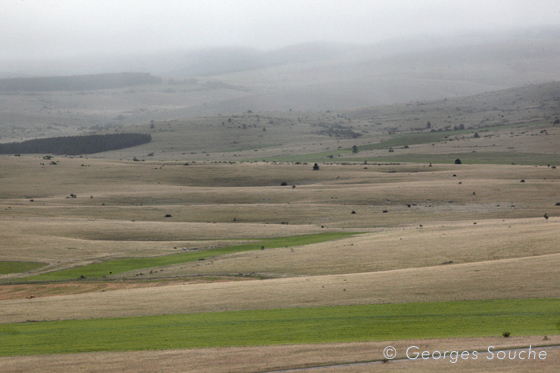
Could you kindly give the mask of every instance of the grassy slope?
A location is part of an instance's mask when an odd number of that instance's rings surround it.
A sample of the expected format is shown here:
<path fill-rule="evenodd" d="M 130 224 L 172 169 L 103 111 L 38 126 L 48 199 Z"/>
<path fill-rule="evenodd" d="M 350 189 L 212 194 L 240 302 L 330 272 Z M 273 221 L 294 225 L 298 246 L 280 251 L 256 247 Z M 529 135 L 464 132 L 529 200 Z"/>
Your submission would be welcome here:
<path fill-rule="evenodd" d="M 325 233 L 321 234 L 265 239 L 258 242 L 236 246 L 224 247 L 194 252 L 149 258 L 132 258 L 112 260 L 88 265 L 60 271 L 52 272 L 30 277 L 24 280 L 34 281 L 73 280 L 82 276 L 86 278 L 101 278 L 108 275 L 122 273 L 138 269 L 164 266 L 181 263 L 190 262 L 220 255 L 229 254 L 238 252 L 258 250 L 262 248 L 271 248 L 303 245 L 321 242 L 350 236 L 356 233 L 344 233 Z"/>
<path fill-rule="evenodd" d="M 560 154 L 546 154 L 527 152 L 522 153 L 499 151 L 483 151 L 454 153 L 450 152 L 432 154 L 428 153 L 397 154 L 393 153 L 385 156 L 377 156 L 359 154 L 362 152 L 372 150 L 390 149 L 425 144 L 432 144 L 446 141 L 450 138 L 467 135 L 471 137 L 477 131 L 484 135 L 489 132 L 495 135 L 499 131 L 505 132 L 519 128 L 530 129 L 544 124 L 541 123 L 520 123 L 513 125 L 506 125 L 484 129 L 472 129 L 429 132 L 417 132 L 395 135 L 390 139 L 376 143 L 357 146 L 359 152 L 352 154 L 352 149 L 350 148 L 314 153 L 282 156 L 266 157 L 266 161 L 303 162 L 362 162 L 366 161 L 375 162 L 409 162 L 432 163 L 453 163 L 458 157 L 463 163 L 476 164 L 511 164 L 536 165 L 560 163 Z M 258 161 L 260 158 L 255 158 L 250 161 Z"/>
<path fill-rule="evenodd" d="M 428 338 L 498 336 L 507 331 L 514 335 L 558 334 L 560 327 L 557 312 L 560 303 L 560 299 L 522 299 L 514 300 L 470 301 L 306 308 L 188 314 L 143 317 L 5 324 L 0 326 L 0 335 L 3 342 L 0 346 L 0 355 L 15 355 L 104 351 L 117 351 L 286 344 L 394 340 Z"/>
<path fill-rule="evenodd" d="M 29 262 L 9 261 L 0 261 L 0 275 L 5 274 L 17 273 L 30 271 L 48 265 L 44 263 Z"/>

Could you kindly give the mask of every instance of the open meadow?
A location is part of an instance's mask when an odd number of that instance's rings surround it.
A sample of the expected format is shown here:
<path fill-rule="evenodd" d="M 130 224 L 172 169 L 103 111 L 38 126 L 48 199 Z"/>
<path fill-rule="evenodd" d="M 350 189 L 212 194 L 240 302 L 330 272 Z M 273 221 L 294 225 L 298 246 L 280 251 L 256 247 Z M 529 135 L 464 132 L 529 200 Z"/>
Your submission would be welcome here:
<path fill-rule="evenodd" d="M 499 337 L 506 330 L 516 337 L 557 334 L 557 307 L 560 255 L 556 237 L 560 224 L 557 191 L 560 173 L 547 165 L 489 165 L 404 163 L 378 164 L 321 164 L 317 172 L 308 164 L 256 162 L 139 162 L 63 157 L 53 157 L 54 165 L 37 156 L 1 157 L 1 199 L 2 311 L 0 332 L 13 348 L 2 355 L 24 355 L 81 352 L 77 355 L 51 355 L 41 357 L 54 370 L 72 361 L 87 370 L 95 351 L 152 350 L 158 366 L 165 367 L 171 358 L 191 364 L 188 355 L 170 353 L 173 349 L 218 347 L 218 351 L 253 346 L 248 355 L 255 363 L 220 362 L 214 352 L 194 371 L 209 368 L 253 371 L 382 360 L 377 342 L 367 342 L 371 351 L 346 352 L 337 358 L 322 359 L 323 347 L 298 361 L 259 358 L 271 348 L 257 345 L 280 345 L 330 343 L 394 340 L 414 341 L 429 338 Z M 358 309 L 354 307 L 399 305 L 412 307 L 418 331 L 393 333 L 411 322 L 402 311 Z M 50 348 L 42 351 L 40 334 L 55 336 L 55 320 L 64 331 L 80 320 L 91 322 L 68 335 L 60 334 Z M 39 370 L 32 357 L 2 357 L 2 365 Z M 454 310 L 438 319 L 422 319 L 452 300 L 465 316 L 458 318 Z M 134 366 L 135 354 L 112 352 L 113 367 Z M 471 301 L 502 300 L 509 311 L 490 305 L 493 319 Z M 293 312 L 287 316 L 247 314 L 248 320 L 236 319 L 236 312 Z M 113 345 L 103 344 L 109 330 L 115 330 L 125 339 Z M 123 330 L 125 323 L 138 323 L 144 334 Z M 547 298 L 552 302 L 547 312 L 538 308 Z M 514 306 L 512 299 L 531 301 L 526 305 Z M 343 332 L 327 329 L 328 325 L 341 325 Z M 472 348 L 467 340 L 454 348 Z M 394 326 L 383 314 L 395 315 Z M 437 307 L 430 311 L 420 309 L 431 304 Z M 321 310 L 328 310 L 328 319 L 322 319 Z M 318 326 L 324 332 L 312 338 Z M 189 314 L 199 321 L 186 321 Z M 68 350 L 67 342 L 79 349 Z M 163 317 L 180 317 L 165 322 Z M 304 339 L 293 333 L 300 330 Z"/>
<path fill-rule="evenodd" d="M 440 371 L 450 368 L 451 361 L 410 361 L 403 352 L 410 345 L 432 350 L 483 351 L 491 345 L 506 350 L 535 348 L 548 354 L 546 359 L 503 361 L 498 359 L 460 360 L 454 365 L 466 370 L 556 370 L 558 363 L 560 256 L 560 211 L 557 95 L 560 87 L 554 83 L 458 99 L 337 112 L 250 113 L 129 125 L 124 131 L 151 133 L 153 141 L 140 146 L 87 156 L 28 154 L 0 155 L 0 327 L 2 371 L 59 371 L 71 367 L 75 371 L 228 371 L 251 372 L 320 367 L 319 371 L 423 370 Z M 396 360 L 388 363 L 382 349 L 390 344 L 397 349 Z"/>

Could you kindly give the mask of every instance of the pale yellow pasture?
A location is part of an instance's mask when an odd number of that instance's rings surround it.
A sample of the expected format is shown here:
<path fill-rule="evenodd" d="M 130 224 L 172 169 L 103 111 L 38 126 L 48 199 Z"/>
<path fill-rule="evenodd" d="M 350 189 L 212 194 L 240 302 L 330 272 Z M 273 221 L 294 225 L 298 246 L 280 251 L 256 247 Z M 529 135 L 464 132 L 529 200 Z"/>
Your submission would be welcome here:
<path fill-rule="evenodd" d="M 108 371 L 133 372 L 258 372 L 326 366 L 331 368 L 313 368 L 311 372 L 429 371 L 446 372 L 454 369 L 464 371 L 557 371 L 560 366 L 560 351 L 557 347 L 560 341 L 559 336 L 550 336 L 548 341 L 543 341 L 543 336 L 505 338 L 499 337 L 393 341 L 273 346 L 193 349 L 154 351 L 108 352 L 31 356 L 0 357 L 3 372 L 57 372 L 71 370 L 75 372 L 104 372 Z M 513 359 L 501 360 L 497 358 L 497 352 L 520 347 L 527 352 L 530 345 L 537 354 L 546 351 L 546 360 L 538 358 L 529 360 Z M 448 351 L 445 358 L 424 360 L 406 360 L 406 350 L 412 346 L 417 346 L 420 352 Z M 397 360 L 384 363 L 383 351 L 389 344 L 398 351 Z M 449 356 L 451 351 L 470 351 L 471 360 L 466 360 L 459 357 L 454 364 Z M 482 354 L 490 345 L 496 355 Z M 478 359 L 472 360 L 472 351 L 477 351 Z M 542 345 L 555 347 L 535 348 Z M 526 352 L 521 357 L 528 356 Z"/>
<path fill-rule="evenodd" d="M 201 250 L 262 238 L 342 231 L 361 233 L 350 238 L 303 246 L 274 248 L 228 255 L 161 268 L 146 269 L 113 276 L 110 280 L 144 279 L 169 280 L 166 286 L 136 287 L 132 285 L 114 290 L 74 294 L 70 291 L 41 289 L 46 296 L 27 297 L 0 301 L 0 321 L 6 323 L 33 320 L 59 320 L 281 308 L 459 300 L 558 297 L 560 250 L 557 239 L 560 226 L 559 171 L 547 166 L 445 165 L 404 164 L 384 165 L 320 165 L 320 171 L 311 171 L 312 164 L 226 163 L 141 162 L 55 157 L 56 166 L 38 156 L 1 156 L 0 161 L 0 260 L 40 261 L 49 265 L 32 273 L 63 269 L 107 259 L 167 255 L 193 249 Z M 232 371 L 247 372 L 379 360 L 385 343 L 290 346 L 145 352 L 103 353 L 0 358 L 1 367 L 7 371 L 97 371 Z M 556 370 L 558 351 L 550 349 L 547 361 L 535 362 L 464 361 L 460 370 Z M 493 342 L 505 347 L 538 344 L 542 337 L 516 339 L 467 339 L 414 342 L 430 348 L 475 349 Z M 397 361 L 385 364 L 325 368 L 321 371 L 420 370 L 441 371 L 449 369 L 450 362 L 424 361 L 419 362 Z M 193 279 L 229 279 L 258 278 L 254 280 L 200 283 Z M 400 351 L 409 341 L 394 342 Z M 0 276 L 7 280 L 26 274 Z"/>
<path fill-rule="evenodd" d="M 253 281 L 174 285 L 163 288 L 151 288 L 116 290 L 108 292 L 27 299 L 6 300 L 1 302 L 0 320 L 5 323 L 35 320 L 79 319 L 222 311 L 346 305 L 461 300 L 525 298 L 558 297 L 560 253 L 530 257 L 483 261 L 471 263 L 362 273 L 297 277 Z"/>

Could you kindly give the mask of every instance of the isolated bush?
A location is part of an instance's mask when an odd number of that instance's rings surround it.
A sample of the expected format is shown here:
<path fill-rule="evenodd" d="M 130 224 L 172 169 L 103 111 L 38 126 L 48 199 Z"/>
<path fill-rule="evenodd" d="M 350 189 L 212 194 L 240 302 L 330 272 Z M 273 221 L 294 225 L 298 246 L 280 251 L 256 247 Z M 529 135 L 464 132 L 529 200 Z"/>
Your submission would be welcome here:
<path fill-rule="evenodd" d="M 313 167 L 313 169 L 314 171 L 319 170 L 319 166 L 318 163 L 315 163 Z"/>
<path fill-rule="evenodd" d="M 353 146 L 352 147 L 352 153 L 358 153 L 359 151 L 357 146 L 355 145 Z"/>
<path fill-rule="evenodd" d="M 460 159 L 456 159 L 454 163 L 457 164 L 462 164 L 461 160 Z"/>

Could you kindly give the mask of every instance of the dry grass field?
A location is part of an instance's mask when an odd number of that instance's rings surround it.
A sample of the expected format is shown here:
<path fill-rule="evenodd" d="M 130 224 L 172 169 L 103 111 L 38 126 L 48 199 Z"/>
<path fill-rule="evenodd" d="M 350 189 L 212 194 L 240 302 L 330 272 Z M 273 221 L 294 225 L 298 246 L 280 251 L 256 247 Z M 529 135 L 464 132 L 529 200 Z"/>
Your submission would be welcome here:
<path fill-rule="evenodd" d="M 50 265 L 35 272 L 58 269 L 106 259 L 138 256 L 145 257 L 176 253 L 184 249 L 204 249 L 252 239 L 346 230 L 372 233 L 330 244 L 317 244 L 302 248 L 265 251 L 259 254 L 241 253 L 215 260 L 211 268 L 200 268 L 197 263 L 170 269 L 172 275 L 188 275 L 260 272 L 275 276 L 306 275 L 378 271 L 439 265 L 445 262 L 462 263 L 552 254 L 557 253 L 554 242 L 559 212 L 556 202 L 559 172 L 546 166 L 436 165 L 409 164 L 377 166 L 366 169 L 359 165 L 325 165 L 318 171 L 312 171 L 309 165 L 250 163 L 233 164 L 199 163 L 188 166 L 166 163 L 124 162 L 60 157 L 57 165 L 41 165 L 42 158 L 4 156 L 2 160 L 0 192 L 2 196 L 1 253 L 3 260 L 44 262 Z"/>
<path fill-rule="evenodd" d="M 545 100 L 547 91 L 556 98 L 556 83 L 537 90 L 533 87 L 464 99 L 336 113 L 314 113 L 300 121 L 302 113 L 241 114 L 166 122 L 129 126 L 131 131 L 152 132 L 154 142 L 138 147 L 86 157 L 0 156 L 0 261 L 9 269 L 12 262 L 42 263 L 38 269 L 0 273 L 0 323 L 159 315 L 223 311 L 467 300 L 558 298 L 560 251 L 557 234 L 560 228 L 558 149 L 559 126 L 553 124 L 554 102 Z M 449 361 L 396 361 L 385 364 L 333 366 L 338 364 L 382 360 L 381 352 L 388 343 L 361 343 L 252 347 L 12 357 L 0 357 L 2 371 L 104 371 L 266 371 L 324 366 L 319 371 L 421 370 L 442 371 L 450 368 Z M 312 244 L 269 247 L 169 265 L 139 268 L 101 278 L 50 282 L 27 282 L 28 277 L 117 259 L 158 257 L 182 253 L 197 252 L 278 237 L 286 238 L 330 232 L 354 232 L 352 236 Z M 556 334 L 544 342 L 542 336 L 489 339 L 455 339 L 391 342 L 397 349 L 415 343 L 427 348 L 484 349 L 489 344 L 505 348 L 560 343 Z M 463 370 L 557 370 L 559 353 L 552 347 L 545 362 L 461 361 L 455 366 Z M 472 130 L 458 130 L 446 137 L 420 137 L 412 131 L 430 120 L 436 128 L 472 123 Z M 317 132 L 349 125 L 363 136 L 342 139 Z M 396 141 L 393 152 L 375 145 L 384 140 Z M 502 157 L 499 165 L 485 160 L 482 153 Z M 404 156 L 434 161 L 408 162 L 394 160 Z M 457 154 L 477 161 L 453 164 Z M 317 157 L 320 169 L 313 172 L 313 162 L 304 157 Z M 205 128 L 192 137 L 187 134 L 199 125 Z M 527 162 L 506 162 L 507 154 Z M 360 145 L 359 154 L 348 151 L 352 145 Z"/>
<path fill-rule="evenodd" d="M 307 345 L 199 349 L 110 353 L 102 352 L 96 353 L 37 356 L 0 357 L 4 372 L 55 372 L 68 369 L 78 372 L 101 372 L 108 371 L 131 372 L 260 372 L 284 370 L 307 371 L 306 367 L 314 367 L 308 371 L 317 372 L 423 371 L 448 371 L 455 368 L 464 371 L 530 371 L 536 369 L 543 371 L 556 371 L 559 366 L 558 336 L 552 336 L 548 341 L 544 341 L 542 336 L 535 337 L 495 338 L 472 338 L 440 339 L 390 342 L 400 353 L 395 361 L 384 363 L 383 350 L 389 342 L 366 342 Z M 489 360 L 482 352 L 487 351 L 489 346 L 495 346 L 494 353 L 511 348 L 530 345 L 535 346 L 553 345 L 557 347 L 541 349 L 533 347 L 536 352 L 547 351 L 546 359 L 528 362 L 521 360 L 500 360 L 495 356 Z M 406 360 L 405 350 L 411 346 L 417 346 L 420 351 L 476 351 L 480 353 L 477 360 L 464 360 L 459 358 L 456 363 L 451 363 L 451 358 L 436 360 Z"/>

